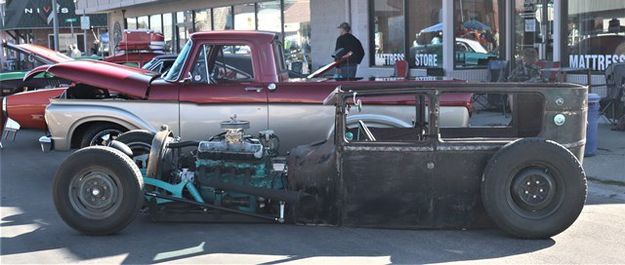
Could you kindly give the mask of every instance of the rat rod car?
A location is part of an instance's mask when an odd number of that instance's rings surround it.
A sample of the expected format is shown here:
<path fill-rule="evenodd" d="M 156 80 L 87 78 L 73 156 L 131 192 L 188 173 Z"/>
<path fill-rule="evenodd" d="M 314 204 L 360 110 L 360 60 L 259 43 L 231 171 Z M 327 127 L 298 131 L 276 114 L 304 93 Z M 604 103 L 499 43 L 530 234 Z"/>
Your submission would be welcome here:
<path fill-rule="evenodd" d="M 476 228 L 496 225 L 513 236 L 525 238 L 546 238 L 562 232 L 574 222 L 582 210 L 586 196 L 586 177 L 581 165 L 585 140 L 585 121 L 587 113 L 587 88 L 566 84 L 452 84 L 432 83 L 419 85 L 409 84 L 392 88 L 349 86 L 339 87 L 324 100 L 325 105 L 335 105 L 335 124 L 333 133 L 326 140 L 296 147 L 285 157 L 278 157 L 279 137 L 268 128 L 254 136 L 244 133 L 251 123 L 235 119 L 220 123 L 224 132 L 202 141 L 184 141 L 165 128 L 154 135 L 146 152 L 134 152 L 146 142 L 131 140 L 123 134 L 107 146 L 86 147 L 75 152 L 62 163 L 55 176 L 53 186 L 54 203 L 62 219 L 70 226 L 84 233 L 98 235 L 115 233 L 127 226 L 143 207 L 157 221 L 193 221 L 236 222 L 257 221 L 397 228 Z M 444 94 L 465 92 L 502 93 L 509 95 L 513 111 L 508 122 L 492 127 L 473 125 L 469 127 L 439 128 L 440 99 Z M 360 119 L 354 127 L 347 122 L 350 116 L 357 116 L 359 111 L 387 102 L 401 100 L 411 105 L 415 119 L 409 128 L 373 128 Z M 142 132 L 130 131 L 125 134 L 136 134 Z"/>

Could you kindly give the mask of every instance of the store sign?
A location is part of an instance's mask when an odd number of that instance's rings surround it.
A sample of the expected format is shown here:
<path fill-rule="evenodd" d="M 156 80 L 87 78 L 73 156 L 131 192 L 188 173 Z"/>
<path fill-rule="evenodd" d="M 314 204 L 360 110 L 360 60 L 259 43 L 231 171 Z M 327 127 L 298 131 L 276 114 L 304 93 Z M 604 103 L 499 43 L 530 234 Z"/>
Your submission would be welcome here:
<path fill-rule="evenodd" d="M 375 55 L 375 65 L 380 66 L 390 66 L 395 65 L 395 62 L 399 60 L 405 60 L 405 55 L 402 53 L 379 53 Z"/>
<path fill-rule="evenodd" d="M 438 61 L 438 55 L 436 54 L 416 54 L 414 60 L 415 58 L 415 66 L 420 67 L 434 67 L 439 66 Z"/>
<path fill-rule="evenodd" d="M 604 71 L 610 64 L 617 63 L 625 63 L 625 54 L 570 54 L 569 57 L 569 63 L 571 68 L 576 68 L 589 69 L 597 71 Z"/>

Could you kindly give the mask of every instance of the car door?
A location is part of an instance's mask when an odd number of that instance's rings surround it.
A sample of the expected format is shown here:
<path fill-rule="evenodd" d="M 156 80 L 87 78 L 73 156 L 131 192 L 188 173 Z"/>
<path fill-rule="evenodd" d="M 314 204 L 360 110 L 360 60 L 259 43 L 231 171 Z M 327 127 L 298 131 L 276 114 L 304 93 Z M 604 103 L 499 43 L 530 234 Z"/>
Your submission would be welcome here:
<path fill-rule="evenodd" d="M 342 130 L 345 137 L 337 137 L 337 141 L 341 142 L 340 168 L 341 182 L 340 192 L 343 205 L 341 216 L 343 223 L 347 225 L 369 226 L 402 227 L 424 227 L 432 224 L 431 202 L 433 169 L 435 165 L 434 149 L 437 138 L 431 134 L 433 126 L 426 122 L 425 94 L 415 101 L 417 108 L 412 111 L 416 118 L 412 128 L 375 128 L 367 126 L 365 122 L 357 128 L 337 124 L 337 126 L 348 127 Z M 360 97 L 364 103 L 363 109 L 374 107 L 373 104 L 367 104 L 367 97 Z"/>
<path fill-rule="evenodd" d="M 267 128 L 267 90 L 254 79 L 254 72 L 251 51 L 247 45 L 239 44 L 225 45 L 221 44 L 217 45 L 206 43 L 198 47 L 195 58 L 191 58 L 193 63 L 179 92 L 180 110 L 180 130 L 182 138 L 197 140 L 204 139 L 221 132 L 220 123 L 233 118 L 250 122 L 248 133 L 255 134 L 259 131 Z M 236 58 L 238 66 L 232 65 L 235 60 L 231 58 Z M 248 71 L 239 69 L 247 67 Z"/>

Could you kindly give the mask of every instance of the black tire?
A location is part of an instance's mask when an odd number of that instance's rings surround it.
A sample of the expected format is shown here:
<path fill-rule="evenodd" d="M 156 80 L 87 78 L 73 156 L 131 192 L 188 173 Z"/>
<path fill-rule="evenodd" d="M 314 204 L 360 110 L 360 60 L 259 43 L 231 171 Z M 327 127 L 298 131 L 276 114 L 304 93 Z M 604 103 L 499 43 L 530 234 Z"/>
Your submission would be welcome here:
<path fill-rule="evenodd" d="M 120 134 L 116 139 L 116 140 L 125 144 L 133 151 L 133 155 L 135 156 L 149 154 L 151 149 L 152 142 L 155 135 L 155 133 L 145 130 L 133 130 Z"/>
<path fill-rule="evenodd" d="M 99 124 L 95 124 L 86 129 L 80 141 L 80 148 L 88 147 L 89 146 L 106 145 L 106 143 L 103 143 L 100 137 L 104 135 L 109 134 L 115 139 L 119 135 L 128 130 L 118 125 L 105 123 L 101 123 Z"/>
<path fill-rule="evenodd" d="M 94 146 L 78 150 L 68 157 L 60 166 L 54 178 L 53 185 L 53 198 L 56 209 L 63 220 L 71 227 L 85 234 L 94 235 L 105 235 L 119 232 L 134 220 L 143 204 L 143 179 L 139 170 L 130 158 L 120 151 L 113 148 L 101 146 Z"/>
<path fill-rule="evenodd" d="M 486 211 L 500 229 L 514 236 L 522 238 L 548 238 L 565 230 L 577 219 L 585 203 L 587 186 L 585 174 L 577 158 L 567 149 L 555 142 L 548 140 L 533 138 L 523 138 L 506 145 L 491 158 L 483 174 L 481 189 L 482 200 Z"/>

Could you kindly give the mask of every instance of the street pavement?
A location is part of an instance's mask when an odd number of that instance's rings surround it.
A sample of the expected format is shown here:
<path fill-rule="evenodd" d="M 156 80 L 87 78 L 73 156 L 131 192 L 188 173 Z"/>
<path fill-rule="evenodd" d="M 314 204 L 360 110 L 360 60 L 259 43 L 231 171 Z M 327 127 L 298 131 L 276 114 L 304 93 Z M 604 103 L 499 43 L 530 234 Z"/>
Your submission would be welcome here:
<path fill-rule="evenodd" d="M 393 230 L 265 224 L 188 224 L 154 223 L 142 215 L 120 234 L 101 237 L 84 236 L 66 226 L 57 214 L 52 202 L 51 189 L 52 178 L 57 167 L 69 153 L 57 152 L 42 154 L 36 141 L 41 132 L 21 131 L 15 142 L 5 142 L 5 148 L 0 153 L 0 189 L 1 197 L 0 218 L 0 264 L 23 263 L 119 263 L 138 264 L 167 262 L 172 263 L 230 264 L 253 263 L 269 264 L 286 263 L 332 264 L 343 263 L 361 264 L 366 263 L 378 264 L 397 263 L 401 264 L 454 262 L 463 263 L 625 263 L 625 187 L 604 182 L 589 182 L 589 195 L 586 206 L 577 221 L 566 232 L 546 240 L 521 240 L 508 237 L 497 229 L 477 230 Z M 585 161 L 588 175 L 600 178 L 602 166 L 593 164 L 593 160 L 604 161 L 600 155 Z M 624 170 L 618 167 L 605 170 L 617 174 L 623 174 Z M 620 143 L 616 140 L 608 147 L 613 149 Z M 623 166 L 625 161 L 608 165 Z"/>

